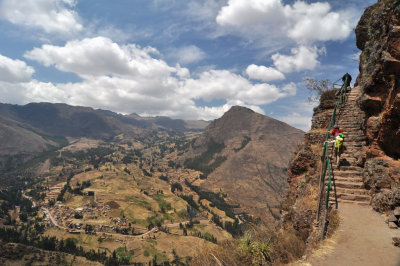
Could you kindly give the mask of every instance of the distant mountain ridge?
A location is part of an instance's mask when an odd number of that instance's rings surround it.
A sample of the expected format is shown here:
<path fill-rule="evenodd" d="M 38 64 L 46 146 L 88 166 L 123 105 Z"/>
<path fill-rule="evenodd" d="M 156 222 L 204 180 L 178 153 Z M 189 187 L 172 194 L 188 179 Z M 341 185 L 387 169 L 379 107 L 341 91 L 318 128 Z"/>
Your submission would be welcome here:
<path fill-rule="evenodd" d="M 185 160 L 185 166 L 201 169 L 209 173 L 207 179 L 195 181 L 195 184 L 206 190 L 226 193 L 229 202 L 241 205 L 237 213 L 243 212 L 267 219 L 272 216 L 277 218 L 279 214 L 278 206 L 287 186 L 287 168 L 290 160 L 298 144 L 304 138 L 304 132 L 272 118 L 256 113 L 246 107 L 234 106 L 220 118 L 213 121 L 200 136 L 193 143 L 191 148 L 186 152 L 181 160 Z"/>
<path fill-rule="evenodd" d="M 75 106 L 59 103 L 31 103 L 24 105 L 0 104 L 0 169 L 5 167 L 7 164 L 11 165 L 23 162 L 31 158 L 40 153 L 60 146 L 63 138 L 70 137 L 75 138 L 84 137 L 98 139 L 107 139 L 123 133 L 138 134 L 142 133 L 147 130 L 156 130 L 162 128 L 166 130 L 181 134 L 186 131 L 196 131 L 204 129 L 208 122 L 199 122 L 197 128 L 192 125 L 192 121 L 188 122 L 180 119 L 173 119 L 165 117 L 145 118 L 135 115 L 125 115 L 119 114 L 106 110 L 96 110 L 89 107 Z"/>

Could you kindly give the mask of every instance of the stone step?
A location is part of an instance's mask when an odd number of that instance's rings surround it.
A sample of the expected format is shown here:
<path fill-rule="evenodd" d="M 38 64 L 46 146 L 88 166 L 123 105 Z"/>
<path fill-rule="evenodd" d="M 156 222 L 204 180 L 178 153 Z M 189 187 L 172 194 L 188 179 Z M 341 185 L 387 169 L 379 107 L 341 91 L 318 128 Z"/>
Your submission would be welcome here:
<path fill-rule="evenodd" d="M 350 182 L 361 183 L 363 182 L 363 178 L 361 177 L 339 177 L 335 175 L 334 180 L 335 178 L 335 182 Z"/>
<path fill-rule="evenodd" d="M 366 143 L 354 142 L 348 142 L 344 141 L 344 144 L 342 144 L 348 147 L 357 147 L 355 148 L 360 147 L 367 146 L 367 144 Z"/>
<path fill-rule="evenodd" d="M 354 153 L 348 152 L 350 151 L 345 151 L 345 152 L 341 154 L 340 159 L 345 159 L 350 162 L 351 161 L 356 161 L 356 158 L 352 156 L 354 156 Z"/>
<path fill-rule="evenodd" d="M 346 139 L 346 137 L 355 137 L 364 136 L 364 134 L 362 130 L 355 128 L 354 129 L 350 128 L 342 127 L 343 133 Z"/>
<path fill-rule="evenodd" d="M 337 188 L 336 190 L 337 194 L 343 194 L 341 193 L 348 194 L 364 195 L 368 195 L 369 191 L 365 189 L 349 189 L 341 188 Z"/>
<path fill-rule="evenodd" d="M 357 182 L 363 182 L 362 178 L 363 179 L 362 175 L 356 175 L 348 176 L 350 175 L 345 176 L 347 175 L 343 175 L 336 173 L 334 173 L 334 177 L 337 181 L 346 179 L 349 180 L 357 180 Z"/>
<path fill-rule="evenodd" d="M 364 184 L 361 182 L 343 181 L 336 180 L 335 183 L 336 187 L 339 188 L 360 189 L 364 189 Z"/>
<path fill-rule="evenodd" d="M 353 129 L 349 130 L 346 130 L 346 128 L 342 128 L 343 132 L 343 134 L 346 134 L 345 137 L 347 136 L 356 137 L 360 136 L 364 136 L 363 132 L 360 130 L 354 131 Z"/>
<path fill-rule="evenodd" d="M 364 141 L 362 140 L 366 141 L 367 139 L 367 137 L 362 134 L 349 134 L 343 133 L 345 141 Z"/>
<path fill-rule="evenodd" d="M 355 158 L 351 158 L 347 157 L 345 158 L 341 157 L 340 160 L 341 158 L 342 164 L 348 165 L 347 164 L 353 165 L 357 165 L 357 160 Z"/>
<path fill-rule="evenodd" d="M 356 149 L 361 148 L 367 146 L 367 144 L 362 142 L 354 141 L 355 142 L 351 141 L 347 142 L 345 138 L 344 144 L 343 142 L 343 145 L 348 147 L 349 148 L 354 148 Z"/>
<path fill-rule="evenodd" d="M 365 144 L 359 143 L 348 143 L 344 142 L 344 144 L 343 144 L 346 149 L 349 150 L 360 150 L 364 147 L 368 145 Z"/>
<path fill-rule="evenodd" d="M 343 133 L 345 136 L 346 137 L 355 137 L 364 136 L 364 134 L 362 130 L 358 129 L 354 128 L 356 129 L 348 128 L 342 128 L 343 132 Z"/>
<path fill-rule="evenodd" d="M 348 125 L 344 125 L 340 123 L 338 123 L 338 125 L 344 132 L 349 131 L 359 132 L 363 132 L 363 129 L 362 131 L 361 126 Z"/>
<path fill-rule="evenodd" d="M 337 119 L 337 124 L 341 126 L 355 127 L 356 128 L 361 126 L 361 124 L 358 119 L 356 122 L 356 120 L 352 121 L 348 119 L 344 120 L 345 119 L 339 119 L 338 121 Z"/>
<path fill-rule="evenodd" d="M 348 115 L 344 114 L 339 114 L 339 118 L 336 121 L 336 123 L 340 126 L 346 125 L 347 126 L 361 126 L 360 121 L 363 121 L 363 117 L 360 117 L 355 114 Z M 349 110 L 344 109 L 343 112 L 349 112 Z M 360 110 L 356 110 L 353 112 L 360 112 Z"/>
<path fill-rule="evenodd" d="M 346 141 L 346 138 L 343 144 L 344 145 L 348 147 L 353 147 L 351 148 L 355 147 L 356 148 L 365 146 L 368 145 L 364 142 L 351 141 L 350 143 L 350 141 Z M 332 148 L 334 145 L 334 143 L 328 143 L 328 148 Z"/>
<path fill-rule="evenodd" d="M 350 200 L 338 199 L 338 202 L 341 203 L 351 204 L 362 205 L 369 205 L 369 202 L 361 201 L 354 201 Z M 330 198 L 329 203 L 334 204 L 335 204 L 335 200 Z M 339 204 L 339 208 L 340 210 L 340 206 Z"/>
<path fill-rule="evenodd" d="M 362 172 L 358 171 L 350 170 L 338 170 L 334 169 L 334 173 L 335 177 L 358 177 L 362 176 Z"/>
<path fill-rule="evenodd" d="M 356 201 L 360 201 L 369 202 L 371 198 L 370 197 L 369 195 L 361 195 L 351 194 L 337 193 L 337 195 L 338 199 L 349 200 Z M 330 198 L 335 198 L 334 193 L 330 193 Z"/>
<path fill-rule="evenodd" d="M 356 166 L 340 166 L 340 170 L 346 170 L 359 171 L 363 171 L 363 168 Z"/>

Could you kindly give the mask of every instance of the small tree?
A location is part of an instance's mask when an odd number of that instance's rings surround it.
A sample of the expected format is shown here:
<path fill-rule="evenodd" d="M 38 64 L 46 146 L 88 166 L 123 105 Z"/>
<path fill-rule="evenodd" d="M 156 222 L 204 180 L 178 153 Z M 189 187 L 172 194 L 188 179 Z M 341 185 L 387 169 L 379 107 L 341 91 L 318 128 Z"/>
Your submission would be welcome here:
<path fill-rule="evenodd" d="M 329 79 L 321 80 L 317 80 L 310 78 L 306 77 L 308 78 L 304 78 L 304 80 L 306 87 L 310 94 L 310 95 L 307 100 L 309 103 L 318 102 L 319 102 L 322 94 L 327 91 L 332 89 L 333 88 L 333 84 L 332 83 Z"/>

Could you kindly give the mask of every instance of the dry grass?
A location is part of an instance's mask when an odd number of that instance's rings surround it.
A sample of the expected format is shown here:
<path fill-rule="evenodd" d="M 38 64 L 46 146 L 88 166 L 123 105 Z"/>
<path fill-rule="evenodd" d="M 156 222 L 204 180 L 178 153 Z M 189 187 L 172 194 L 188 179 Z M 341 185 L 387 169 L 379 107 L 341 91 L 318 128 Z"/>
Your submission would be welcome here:
<path fill-rule="evenodd" d="M 301 183 L 300 181 L 299 186 L 299 192 L 298 190 L 299 195 L 298 202 L 297 200 L 296 205 L 304 209 L 312 210 L 315 213 L 318 207 L 318 187 L 308 183 Z"/>
<path fill-rule="evenodd" d="M 297 259 L 303 255 L 306 248 L 305 244 L 295 233 L 293 229 L 279 229 L 273 228 L 263 225 L 260 225 L 251 227 L 241 239 L 237 240 L 228 241 L 217 247 L 202 249 L 192 260 L 191 265 L 234 265 L 274 265 L 285 264 Z"/>
<path fill-rule="evenodd" d="M 339 227 L 341 221 L 338 210 L 334 209 L 333 209 L 329 212 L 328 219 L 329 223 L 328 232 L 327 236 L 330 237 L 334 234 Z"/>

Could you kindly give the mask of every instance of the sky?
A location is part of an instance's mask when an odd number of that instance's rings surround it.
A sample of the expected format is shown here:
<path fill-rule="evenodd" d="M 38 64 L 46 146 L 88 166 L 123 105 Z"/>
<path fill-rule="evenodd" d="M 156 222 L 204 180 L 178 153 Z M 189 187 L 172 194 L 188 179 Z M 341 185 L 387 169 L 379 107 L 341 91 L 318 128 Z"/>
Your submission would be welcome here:
<path fill-rule="evenodd" d="M 0 103 L 25 104 L 32 102 L 64 103 L 109 110 L 124 114 L 136 113 L 143 116 L 168 116 L 172 118 L 212 120 L 221 116 L 233 105 L 242 105 L 306 131 L 311 127 L 312 110 L 315 105 L 307 102 L 309 93 L 305 87 L 304 78 L 339 80 L 347 71 L 355 79 L 358 74 L 358 56 L 360 52 L 356 47 L 354 29 L 365 8 L 377 1 L 369 0 L 299 1 L 287 0 L 44 0 L 0 0 Z"/>

